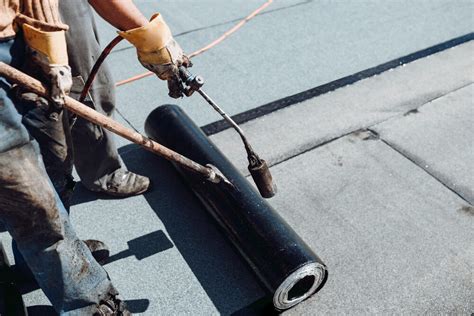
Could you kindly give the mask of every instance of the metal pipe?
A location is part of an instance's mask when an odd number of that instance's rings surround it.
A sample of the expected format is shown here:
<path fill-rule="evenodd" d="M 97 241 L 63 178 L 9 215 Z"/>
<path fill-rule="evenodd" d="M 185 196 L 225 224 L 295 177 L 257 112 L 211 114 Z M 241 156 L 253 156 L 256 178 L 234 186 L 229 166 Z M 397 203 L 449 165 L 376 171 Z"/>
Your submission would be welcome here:
<path fill-rule="evenodd" d="M 149 137 L 158 141 L 202 164 L 211 164 L 217 167 L 233 185 L 215 184 L 204 181 L 195 175 L 175 164 L 176 169 L 181 173 L 196 195 L 249 265 L 272 297 L 273 304 L 276 309 L 285 310 L 299 303 L 318 291 L 326 281 L 327 275 L 326 266 L 299 236 L 255 190 L 251 185 L 183 111 L 176 105 L 164 105 L 154 110 L 148 117 L 145 124 L 145 131 Z"/>
<path fill-rule="evenodd" d="M 236 124 L 234 120 L 225 113 L 202 89 L 200 89 L 196 91 L 215 109 L 229 124 L 233 126 L 233 127 L 238 133 L 242 139 L 246 147 L 253 151 L 248 141 L 240 127 Z"/>
<path fill-rule="evenodd" d="M 242 130 L 234 120 L 221 109 L 213 99 L 202 90 L 202 88 L 204 81 L 202 77 L 193 75 L 182 65 L 179 69 L 180 83 L 179 80 L 175 83 L 177 86 L 181 86 L 181 91 L 178 91 L 178 96 L 185 95 L 189 97 L 196 91 L 204 98 L 206 102 L 224 118 L 234 129 L 238 133 L 242 140 L 247 154 L 247 158 L 249 162 L 248 169 L 262 197 L 267 198 L 273 197 L 277 193 L 277 188 L 274 182 L 268 166 L 265 160 L 261 159 L 252 148 L 248 140 Z M 176 93 L 170 91 L 170 97 Z"/>
<path fill-rule="evenodd" d="M 66 95 L 64 107 L 73 113 L 78 115 L 92 123 L 96 124 L 152 152 L 164 158 L 178 163 L 189 170 L 199 174 L 210 182 L 226 182 L 227 180 L 221 177 L 218 171 L 208 166 L 201 165 L 171 150 L 135 131 L 129 129 L 105 115 L 96 111 Z M 11 82 L 19 85 L 34 93 L 47 98 L 49 97 L 48 87 L 36 79 L 0 61 L 0 76 L 6 78 Z"/>

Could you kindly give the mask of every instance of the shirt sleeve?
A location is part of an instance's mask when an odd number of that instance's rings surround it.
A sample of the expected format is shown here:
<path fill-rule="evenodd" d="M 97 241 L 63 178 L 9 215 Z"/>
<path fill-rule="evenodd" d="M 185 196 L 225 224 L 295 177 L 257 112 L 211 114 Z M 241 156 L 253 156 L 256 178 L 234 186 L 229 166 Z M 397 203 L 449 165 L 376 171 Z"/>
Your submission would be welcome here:
<path fill-rule="evenodd" d="M 59 0 L 22 0 L 20 12 L 16 18 L 16 23 L 20 25 L 25 23 L 44 31 L 53 31 L 68 30 L 68 26 L 61 21 L 58 5 Z"/>

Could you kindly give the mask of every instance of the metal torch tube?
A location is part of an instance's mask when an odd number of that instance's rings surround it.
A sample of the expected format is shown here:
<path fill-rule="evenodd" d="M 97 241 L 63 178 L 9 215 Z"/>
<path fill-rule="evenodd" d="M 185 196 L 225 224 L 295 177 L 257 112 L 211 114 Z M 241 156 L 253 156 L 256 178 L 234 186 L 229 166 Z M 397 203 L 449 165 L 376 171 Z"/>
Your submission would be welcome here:
<path fill-rule="evenodd" d="M 202 89 L 197 90 L 197 92 L 222 116 L 237 132 L 240 136 L 243 142 L 247 152 L 256 156 L 256 155 L 253 150 L 245 135 L 239 125 L 226 113 L 218 106 L 216 102 L 214 102 L 210 96 L 205 93 Z"/>
<path fill-rule="evenodd" d="M 202 164 L 211 164 L 217 167 L 234 186 L 229 186 L 222 183 L 215 184 L 205 181 L 176 164 L 175 166 L 211 215 L 213 216 L 226 235 L 254 271 L 271 295 L 274 306 L 280 310 L 285 310 L 297 304 L 318 291 L 323 285 L 327 277 L 326 266 L 319 258 L 272 207 L 256 192 L 250 184 L 195 124 L 178 106 L 166 105 L 158 108 L 149 115 L 145 124 L 145 130 L 149 137 L 158 141 Z"/>

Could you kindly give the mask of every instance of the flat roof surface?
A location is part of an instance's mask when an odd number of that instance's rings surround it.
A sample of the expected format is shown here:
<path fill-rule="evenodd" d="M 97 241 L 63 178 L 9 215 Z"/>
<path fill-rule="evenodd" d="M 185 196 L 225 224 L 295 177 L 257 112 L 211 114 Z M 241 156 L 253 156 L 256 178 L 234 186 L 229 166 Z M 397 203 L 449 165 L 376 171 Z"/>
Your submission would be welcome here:
<path fill-rule="evenodd" d="M 466 34 L 473 31 L 472 13 L 474 9 L 474 1 L 457 1 L 455 5 L 448 0 L 418 1 L 399 0 L 380 3 L 369 1 L 353 1 L 276 0 L 260 15 L 256 17 L 219 45 L 194 59 L 193 72 L 202 75 L 206 81 L 204 88 L 229 114 L 236 114 L 335 80 Z M 207 45 L 265 2 L 261 0 L 201 1 L 155 1 L 140 0 L 135 1 L 147 16 L 159 11 L 168 22 L 178 41 L 186 52 L 192 52 Z M 117 88 L 118 101 L 117 108 L 137 128 L 142 130 L 145 116 L 158 105 L 173 102 L 167 95 L 166 85 L 152 76 Z M 119 81 L 144 72 L 143 68 L 136 60 L 135 48 L 124 42 L 111 55 L 109 60 L 115 80 Z M 177 101 L 200 126 L 221 119 L 198 95 Z M 103 46 L 116 36 L 115 29 L 98 17 L 98 24 Z"/>
<path fill-rule="evenodd" d="M 329 277 L 327 284 L 318 294 L 286 313 L 291 315 L 384 313 L 470 314 L 473 310 L 474 232 L 473 182 L 474 132 L 473 84 L 474 80 L 474 42 L 470 41 L 256 118 L 242 125 L 257 152 L 270 163 L 280 193 L 269 202 L 323 260 L 328 265 Z M 473 1 L 392 2 L 382 5 L 366 1 L 355 3 L 286 0 L 275 2 L 237 33 L 214 49 L 196 58 L 194 70 L 207 78 L 206 90 L 231 114 L 237 114 L 404 56 L 469 33 L 473 30 Z M 134 313 L 148 315 L 228 315 L 243 309 L 264 296 L 264 292 L 244 261 L 235 251 L 197 199 L 169 163 L 123 140 L 118 140 L 119 151 L 127 169 L 151 177 L 153 188 L 143 195 L 125 199 L 113 199 L 91 193 L 78 184 L 71 213 L 72 221 L 80 237 L 100 239 L 109 245 L 113 259 L 105 268 Z M 161 11 L 185 49 L 191 51 L 205 45 L 260 5 L 260 1 L 208 1 L 135 1 L 148 15 Z M 145 117 L 158 105 L 175 102 L 166 96 L 165 85 L 153 77 L 117 88 L 118 121 L 142 130 Z M 117 81 L 144 71 L 135 59 L 135 51 L 123 43 L 108 61 Z M 245 155 L 235 131 L 225 130 L 210 137 L 239 169 L 246 175 Z M 198 96 L 176 102 L 201 126 L 220 119 Z M 44 315 L 48 301 L 39 289 L 25 292 L 24 298 L 34 315 Z M 115 36 L 112 28 L 99 21 L 103 44 Z M 0 239 L 8 246 L 9 236 L 2 232 Z"/>

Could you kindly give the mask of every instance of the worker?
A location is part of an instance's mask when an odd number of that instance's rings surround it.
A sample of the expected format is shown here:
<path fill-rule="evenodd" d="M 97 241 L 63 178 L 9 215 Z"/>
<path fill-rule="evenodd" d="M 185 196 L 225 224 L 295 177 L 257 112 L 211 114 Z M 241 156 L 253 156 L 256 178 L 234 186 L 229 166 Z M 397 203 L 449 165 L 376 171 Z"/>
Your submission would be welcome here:
<path fill-rule="evenodd" d="M 45 137 L 38 137 L 31 128 L 30 135 L 38 138 L 41 148 L 52 148 L 57 163 L 67 165 L 71 158 L 70 117 L 62 107 L 66 96 L 73 85 L 71 72 L 67 59 L 65 36 L 68 26 L 62 23 L 58 14 L 58 0 L 12 0 L 0 2 L 0 61 L 22 69 L 50 86 L 50 97 L 45 99 L 20 89 L 13 90 L 10 84 L 0 77 L 0 219 L 17 243 L 20 251 L 43 291 L 60 314 L 101 315 L 128 315 L 126 308 L 103 268 L 95 261 L 86 245 L 78 239 L 69 221 L 68 214 L 53 186 L 62 187 L 61 175 L 50 174 L 52 182 L 48 178 L 36 141 L 31 139 L 24 125 L 41 126 Z M 161 16 L 156 13 L 149 23 L 130 0 L 91 1 L 92 6 L 109 22 L 121 30 L 120 34 L 137 47 L 139 60 L 147 68 L 155 72 L 162 79 L 173 83 L 179 65 L 188 65 L 188 60 L 172 37 L 168 27 Z M 61 142 L 61 146 L 45 146 L 44 142 Z M 22 110 L 23 120 L 14 106 Z"/>
<path fill-rule="evenodd" d="M 112 134 L 108 131 L 79 117 L 75 122 L 71 129 L 69 119 L 64 119 L 65 129 L 70 129 L 72 138 L 67 141 L 57 141 L 61 136 L 52 134 L 51 130 L 43 126 L 53 123 L 46 119 L 40 122 L 36 119 L 37 114 L 28 111 L 37 107 L 34 103 L 43 103 L 42 98 L 33 97 L 28 93 L 18 98 L 23 99 L 21 111 L 24 116 L 24 123 L 27 128 L 37 139 L 44 138 L 40 142 L 41 150 L 46 168 L 66 207 L 70 205 L 74 184 L 71 174 L 73 162 L 84 187 L 92 191 L 105 193 L 114 196 L 125 197 L 143 193 L 148 189 L 150 182 L 148 178 L 123 169 L 113 139 Z M 66 35 L 66 39 L 69 44 L 68 54 L 73 78 L 73 83 L 71 96 L 77 99 L 97 58 L 100 54 L 100 47 L 94 19 L 86 0 L 61 0 L 59 4 L 60 13 L 70 28 Z M 111 116 L 115 106 L 115 87 L 109 70 L 103 64 L 85 102 L 89 106 L 102 113 Z M 128 19 L 122 20 L 111 10 L 114 6 L 119 8 L 128 8 L 131 1 L 100 1 L 90 0 L 89 3 L 109 22 L 121 30 L 129 30 L 131 26 L 142 25 L 146 19 L 136 8 L 130 12 L 124 12 Z M 174 65 L 189 65 L 189 61 L 183 54 L 179 45 L 171 44 L 168 50 L 174 54 Z M 35 117 L 34 123 L 29 119 L 31 115 Z M 164 36 L 172 36 L 168 29 L 168 34 L 160 34 Z M 162 79 L 166 79 L 166 75 L 161 75 Z M 54 129 L 60 133 L 62 129 Z M 158 55 L 153 58 L 163 58 Z M 66 158 L 60 156 L 66 154 Z M 74 161 L 70 158 L 74 155 Z"/>

